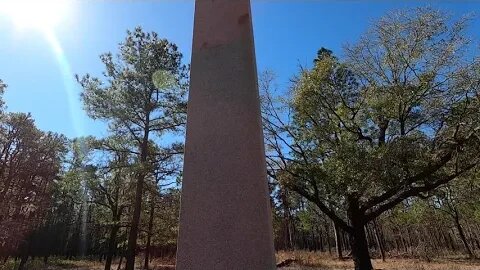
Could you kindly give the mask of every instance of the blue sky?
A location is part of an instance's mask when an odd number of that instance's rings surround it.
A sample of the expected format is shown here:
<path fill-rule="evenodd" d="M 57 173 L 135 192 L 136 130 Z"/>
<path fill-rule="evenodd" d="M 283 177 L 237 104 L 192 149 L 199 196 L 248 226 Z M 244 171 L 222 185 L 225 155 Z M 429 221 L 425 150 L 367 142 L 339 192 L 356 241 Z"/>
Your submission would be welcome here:
<path fill-rule="evenodd" d="M 190 58 L 193 27 L 194 0 L 149 1 L 95 0 L 71 0 L 75 10 L 55 29 L 55 43 L 37 30 L 16 30 L 8 18 L 0 17 L 0 78 L 10 86 L 4 97 L 9 111 L 31 112 L 40 129 L 62 133 L 70 137 L 89 135 L 103 136 L 107 133 L 104 124 L 90 120 L 83 111 L 79 98 L 80 89 L 74 80 L 74 74 L 90 73 L 98 76 L 104 70 L 98 56 L 107 51 L 116 52 L 117 44 L 123 40 L 126 30 L 140 25 L 147 31 L 153 31 L 177 44 L 184 55 L 184 60 L 187 64 Z M 391 10 L 395 9 L 427 5 L 439 8 L 450 13 L 454 17 L 471 12 L 476 12 L 480 16 L 480 1 L 362 1 L 346 0 L 298 1 L 253 0 L 254 26 L 258 67 L 260 72 L 267 69 L 274 71 L 278 75 L 279 84 L 285 86 L 301 65 L 306 66 L 310 65 L 319 47 L 327 47 L 341 56 L 343 44 L 356 41 L 372 22 Z M 476 17 L 470 31 L 473 37 L 479 38 L 480 20 Z"/>

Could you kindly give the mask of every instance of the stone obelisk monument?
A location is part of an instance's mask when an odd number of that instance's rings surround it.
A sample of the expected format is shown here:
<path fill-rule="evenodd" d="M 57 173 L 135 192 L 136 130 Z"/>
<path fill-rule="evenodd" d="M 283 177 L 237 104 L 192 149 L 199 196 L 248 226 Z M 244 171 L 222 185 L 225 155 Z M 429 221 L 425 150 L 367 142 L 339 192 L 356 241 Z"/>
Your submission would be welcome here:
<path fill-rule="evenodd" d="M 265 155 L 261 119 L 253 36 L 250 0 L 196 0 L 191 78 L 188 108 L 187 130 L 182 190 L 180 222 L 176 270 L 268 270 L 275 269 L 271 214 L 266 174 Z"/>

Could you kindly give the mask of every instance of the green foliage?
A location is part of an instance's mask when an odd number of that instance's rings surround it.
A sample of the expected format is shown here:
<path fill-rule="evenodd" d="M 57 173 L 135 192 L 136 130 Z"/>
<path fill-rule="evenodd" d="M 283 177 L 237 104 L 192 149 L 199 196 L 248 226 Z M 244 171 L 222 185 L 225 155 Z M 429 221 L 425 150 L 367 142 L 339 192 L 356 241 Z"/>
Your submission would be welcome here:
<path fill-rule="evenodd" d="M 116 58 L 110 53 L 102 54 L 101 59 L 106 69 L 105 74 L 108 84 L 103 83 L 100 79 L 87 74 L 81 78 L 77 76 L 78 81 L 84 89 L 82 96 L 88 115 L 94 119 L 100 119 L 108 121 L 111 131 L 120 134 L 131 136 L 136 140 L 142 138 L 144 130 L 152 131 L 160 133 L 164 131 L 178 130 L 185 121 L 185 102 L 184 97 L 186 90 L 185 84 L 186 68 L 181 62 L 182 55 L 178 51 L 178 47 L 164 39 L 160 39 L 156 33 L 145 33 L 141 28 L 137 28 L 132 32 L 128 31 L 126 39 L 119 47 L 119 53 Z"/>
<path fill-rule="evenodd" d="M 43 223 L 43 219 L 48 213 L 48 206 L 51 202 L 50 194 L 55 187 L 58 179 L 66 149 L 66 140 L 65 136 L 39 130 L 36 126 L 30 114 L 18 113 L 6 113 L 0 110 L 0 241 L 0 255 L 8 254 L 22 246 L 23 239 L 29 236 L 32 230 Z M 4 101 L 0 101 L 2 107 Z M 2 89 L 0 95 L 4 94 Z"/>
<path fill-rule="evenodd" d="M 382 18 L 355 44 L 346 46 L 344 59 L 338 59 L 329 49 L 321 48 L 311 69 L 302 69 L 295 81 L 291 91 L 291 98 L 281 107 L 269 98 L 264 109 L 264 118 L 269 154 L 270 174 L 282 183 L 313 203 L 337 224 L 356 238 L 363 238 L 361 227 L 402 202 L 408 202 L 413 197 L 430 197 L 434 190 L 464 176 L 480 166 L 480 114 L 479 57 L 470 58 L 470 43 L 465 33 L 469 19 L 453 21 L 443 13 L 429 8 L 420 8 L 413 10 L 393 12 Z M 409 214 L 420 213 L 422 209 L 412 209 Z"/>
<path fill-rule="evenodd" d="M 332 55 L 331 51 L 321 48 L 312 70 L 303 70 L 293 88 L 291 101 L 292 119 L 287 132 L 277 128 L 275 136 L 283 135 L 292 141 L 288 153 L 292 158 L 287 165 L 294 174 L 289 183 L 310 192 L 314 189 L 321 201 L 335 201 L 339 208 L 348 207 L 347 197 L 357 197 L 368 218 L 373 218 L 409 197 L 425 193 L 467 172 L 479 163 L 479 125 L 477 120 L 480 116 L 478 78 L 476 73 L 477 63 L 468 61 L 464 54 L 468 49 L 468 41 L 463 34 L 467 21 L 461 20 L 450 25 L 449 20 L 444 14 L 430 9 L 419 9 L 413 11 L 393 13 L 381 20 L 357 43 L 346 48 L 347 59 L 341 61 Z"/>
<path fill-rule="evenodd" d="M 4 106 L 3 96 L 4 92 L 7 87 L 7 86 L 0 78 L 0 98 L 1 96 L 0 101 L 0 112 L 3 112 Z"/>
<path fill-rule="evenodd" d="M 127 253 L 127 269 L 133 269 L 134 264 L 138 232 L 142 224 L 142 218 L 146 212 L 141 210 L 145 192 L 151 198 L 157 195 L 156 185 L 174 175 L 178 169 L 177 155 L 181 153 L 183 146 L 170 139 L 183 130 L 186 119 L 186 67 L 181 63 L 182 57 L 176 45 L 165 39 L 160 39 L 156 33 L 146 33 L 139 26 L 133 31 L 128 31 L 125 41 L 119 45 L 119 53 L 115 57 L 110 53 L 102 54 L 101 59 L 106 68 L 104 74 L 107 84 L 88 74 L 81 78 L 77 75 L 77 80 L 83 88 L 82 98 L 88 115 L 94 119 L 105 120 L 109 125 L 110 137 L 96 143 L 101 151 L 106 152 L 107 160 L 89 185 L 90 190 L 94 193 L 95 203 L 106 208 L 113 218 L 102 223 L 110 225 L 110 231 L 108 252 L 110 260 L 115 248 L 118 228 L 122 225 L 123 210 L 129 209 L 130 226 Z M 151 237 L 150 227 L 147 234 Z M 153 216 L 152 209 L 148 215 Z"/>

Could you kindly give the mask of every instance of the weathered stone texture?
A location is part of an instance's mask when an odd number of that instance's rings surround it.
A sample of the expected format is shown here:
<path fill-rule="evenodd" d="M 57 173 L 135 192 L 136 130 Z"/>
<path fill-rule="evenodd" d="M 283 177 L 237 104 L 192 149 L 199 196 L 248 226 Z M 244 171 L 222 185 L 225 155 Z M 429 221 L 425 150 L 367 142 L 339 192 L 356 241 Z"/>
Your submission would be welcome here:
<path fill-rule="evenodd" d="M 250 4 L 250 0 L 197 0 L 196 4 L 190 92 L 189 98 L 186 146 L 177 259 L 177 270 L 266 270 L 275 269 L 271 214 L 266 176 L 265 155 L 261 121 Z"/>

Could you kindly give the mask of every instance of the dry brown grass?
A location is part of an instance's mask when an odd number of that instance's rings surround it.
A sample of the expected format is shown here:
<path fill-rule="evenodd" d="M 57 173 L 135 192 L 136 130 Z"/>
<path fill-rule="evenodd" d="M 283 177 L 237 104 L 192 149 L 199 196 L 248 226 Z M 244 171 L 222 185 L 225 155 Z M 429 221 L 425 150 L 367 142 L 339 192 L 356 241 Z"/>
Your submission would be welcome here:
<path fill-rule="evenodd" d="M 54 265 L 44 270 L 103 270 L 105 264 L 97 261 L 93 261 L 81 260 L 73 261 L 67 260 L 69 261 L 61 261 L 61 263 L 57 263 Z M 174 267 L 172 263 L 172 259 L 170 258 L 168 259 L 156 259 L 151 262 L 150 266 L 150 270 L 174 270 Z M 136 263 L 136 269 L 143 269 L 143 258 L 137 258 Z M 111 269 L 116 270 L 118 266 L 118 261 L 113 261 Z M 125 261 L 123 261 L 122 266 L 122 270 L 123 269 Z"/>
<path fill-rule="evenodd" d="M 429 262 L 417 259 L 393 258 L 383 262 L 380 260 L 373 260 L 375 269 L 388 270 L 480 270 L 480 261 L 472 261 L 459 258 L 437 259 L 433 259 Z M 353 263 L 351 259 L 339 260 L 334 258 L 327 253 L 298 251 L 294 252 L 278 252 L 276 261 L 280 262 L 289 259 L 295 259 L 298 263 L 289 267 L 281 268 L 281 270 L 342 270 L 353 269 Z M 73 270 L 104 270 L 104 264 L 97 261 L 52 259 L 50 266 L 44 266 L 42 261 L 32 262 L 28 270 L 62 270 L 66 269 Z M 174 270 L 174 258 L 156 259 L 152 262 L 152 270 Z M 141 265 L 144 261 L 140 256 L 137 260 L 137 269 L 141 269 Z M 0 270 L 5 269 L 11 270 L 13 265 L 0 265 Z M 117 261 L 112 265 L 112 269 L 117 269 Z"/>
<path fill-rule="evenodd" d="M 409 259 L 397 258 L 395 259 L 387 259 L 385 263 L 378 259 L 373 260 L 374 268 L 384 270 L 480 270 L 480 261 L 473 261 L 462 259 L 432 259 L 431 262 L 415 259 Z M 277 255 L 277 260 L 282 261 L 288 259 L 295 259 L 299 265 L 295 267 L 283 268 L 286 270 L 305 270 L 309 269 L 314 270 L 338 270 L 353 269 L 353 261 L 350 259 L 340 260 L 333 258 L 329 254 L 315 252 L 298 251 L 294 252 L 279 252 Z"/>

